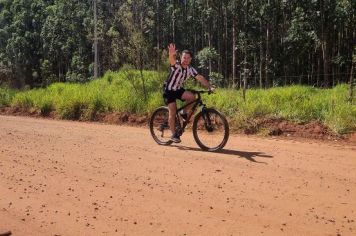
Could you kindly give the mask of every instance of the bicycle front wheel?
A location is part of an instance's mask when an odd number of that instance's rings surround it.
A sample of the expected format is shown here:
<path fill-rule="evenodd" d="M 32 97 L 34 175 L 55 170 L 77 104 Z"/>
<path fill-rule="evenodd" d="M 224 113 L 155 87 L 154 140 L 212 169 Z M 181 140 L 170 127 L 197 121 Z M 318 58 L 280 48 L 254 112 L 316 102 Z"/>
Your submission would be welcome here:
<path fill-rule="evenodd" d="M 225 116 L 216 110 L 212 108 L 206 108 L 197 114 L 194 120 L 193 125 L 193 132 L 194 138 L 196 142 L 200 148 L 206 151 L 212 151 L 210 152 L 221 150 L 226 144 L 228 140 L 229 136 L 229 126 Z"/>
<path fill-rule="evenodd" d="M 173 142 L 170 140 L 171 132 L 169 126 L 168 120 L 169 118 L 169 111 L 167 107 L 160 107 L 154 111 L 151 117 L 149 125 L 150 127 L 150 132 L 153 138 L 158 144 L 163 145 L 169 145 Z"/>

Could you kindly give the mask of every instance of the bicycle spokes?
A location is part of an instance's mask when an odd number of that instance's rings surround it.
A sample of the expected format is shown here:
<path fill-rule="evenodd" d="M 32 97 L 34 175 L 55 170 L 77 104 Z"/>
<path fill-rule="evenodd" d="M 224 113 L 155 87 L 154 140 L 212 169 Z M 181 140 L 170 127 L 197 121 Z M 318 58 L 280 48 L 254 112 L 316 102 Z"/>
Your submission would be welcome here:
<path fill-rule="evenodd" d="M 229 134 L 228 125 L 226 120 L 222 114 L 213 109 L 207 109 L 198 114 L 195 120 L 193 129 L 194 137 L 199 146 L 203 149 L 211 151 L 215 151 L 221 149 L 226 143 Z"/>
<path fill-rule="evenodd" d="M 159 125 L 158 129 L 157 130 L 163 133 L 166 129 L 169 129 L 168 121 L 166 121 L 163 119 L 159 121 L 157 121 Z"/>
<path fill-rule="evenodd" d="M 152 116 L 150 122 L 150 130 L 152 135 L 156 142 L 163 145 L 167 145 L 171 143 L 170 140 L 171 133 L 169 127 L 168 119 L 169 117 L 169 113 L 167 108 L 160 108 L 155 111 Z"/>

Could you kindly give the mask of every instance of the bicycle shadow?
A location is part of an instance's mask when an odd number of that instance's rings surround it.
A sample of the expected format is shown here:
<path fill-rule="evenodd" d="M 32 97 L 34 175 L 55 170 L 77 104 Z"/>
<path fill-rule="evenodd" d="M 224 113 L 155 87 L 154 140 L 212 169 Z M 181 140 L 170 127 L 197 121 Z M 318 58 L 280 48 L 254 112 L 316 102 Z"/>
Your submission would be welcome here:
<path fill-rule="evenodd" d="M 255 158 L 259 157 L 266 158 L 273 158 L 273 156 L 265 154 L 266 153 L 260 152 L 253 152 L 241 151 L 228 149 L 224 149 L 216 152 L 212 152 L 215 153 L 229 155 L 236 156 L 239 158 L 244 158 L 249 161 L 257 163 L 268 164 L 265 162 L 263 162 L 255 160 Z M 171 145 L 171 147 L 175 147 L 181 150 L 195 151 L 200 152 L 208 152 L 199 148 L 183 146 L 173 145 Z"/>

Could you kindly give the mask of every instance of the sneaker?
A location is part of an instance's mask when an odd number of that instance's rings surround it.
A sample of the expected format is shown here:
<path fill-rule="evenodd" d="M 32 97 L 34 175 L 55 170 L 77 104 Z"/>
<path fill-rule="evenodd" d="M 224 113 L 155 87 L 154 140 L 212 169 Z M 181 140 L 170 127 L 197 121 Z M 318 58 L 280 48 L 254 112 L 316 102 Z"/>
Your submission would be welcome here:
<path fill-rule="evenodd" d="M 181 141 L 179 136 L 175 133 L 175 135 L 174 133 L 170 139 L 172 141 L 175 143 L 180 143 Z"/>

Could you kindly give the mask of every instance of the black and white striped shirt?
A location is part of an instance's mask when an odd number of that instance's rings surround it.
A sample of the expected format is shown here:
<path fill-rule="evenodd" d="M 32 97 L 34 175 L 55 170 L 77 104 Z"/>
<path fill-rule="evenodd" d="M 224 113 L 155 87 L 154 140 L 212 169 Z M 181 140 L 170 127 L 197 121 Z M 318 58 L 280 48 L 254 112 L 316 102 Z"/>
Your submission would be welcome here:
<path fill-rule="evenodd" d="M 177 62 L 175 65 L 171 65 L 170 69 L 170 73 L 168 78 L 165 83 L 165 90 L 171 90 L 175 91 L 181 88 L 186 80 L 190 77 L 195 77 L 199 74 L 198 73 L 193 67 L 189 66 L 187 68 L 183 68 L 180 63 L 181 62 Z"/>

